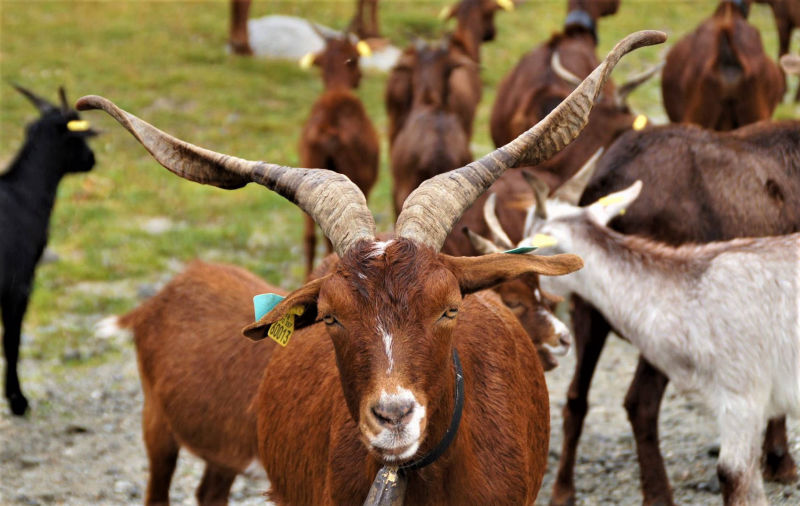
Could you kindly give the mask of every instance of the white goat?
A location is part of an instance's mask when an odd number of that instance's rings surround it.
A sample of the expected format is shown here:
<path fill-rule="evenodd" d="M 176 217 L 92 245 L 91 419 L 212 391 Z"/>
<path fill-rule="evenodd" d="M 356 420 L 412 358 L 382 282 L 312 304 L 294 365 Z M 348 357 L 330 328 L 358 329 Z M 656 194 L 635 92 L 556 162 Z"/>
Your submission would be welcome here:
<path fill-rule="evenodd" d="M 726 504 L 767 505 L 759 470 L 761 434 L 769 417 L 798 413 L 800 397 L 800 234 L 744 239 L 675 248 L 641 238 L 625 236 L 607 228 L 606 223 L 634 201 L 642 187 L 640 180 L 626 190 L 610 195 L 583 209 L 557 200 L 547 200 L 546 217 L 536 217 L 529 242 L 554 244 L 539 251 L 580 254 L 587 267 L 570 275 L 554 278 L 542 277 L 542 287 L 559 294 L 576 293 L 596 306 L 613 326 L 629 338 L 647 360 L 664 372 L 678 389 L 698 392 L 715 415 L 720 432 L 721 446 L 717 469 Z"/>

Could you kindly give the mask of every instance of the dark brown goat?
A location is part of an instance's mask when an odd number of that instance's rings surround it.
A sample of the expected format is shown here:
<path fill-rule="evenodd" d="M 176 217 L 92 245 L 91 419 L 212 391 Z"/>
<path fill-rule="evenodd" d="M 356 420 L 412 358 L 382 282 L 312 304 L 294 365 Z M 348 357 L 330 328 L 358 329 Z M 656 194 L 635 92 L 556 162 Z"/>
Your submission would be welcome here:
<path fill-rule="evenodd" d="M 325 37 L 325 50 L 314 57 L 314 64 L 321 68 L 325 90 L 313 105 L 308 119 L 302 131 L 299 146 L 301 163 L 307 168 L 323 168 L 344 174 L 354 182 L 364 195 L 368 196 L 377 178 L 379 158 L 379 142 L 377 134 L 360 100 L 351 90 L 357 88 L 361 77 L 359 66 L 359 51 L 346 36 L 342 38 Z M 313 269 L 316 244 L 316 226 L 311 217 L 306 214 L 304 239 L 307 274 Z M 328 253 L 332 248 L 328 241 Z"/>
<path fill-rule="evenodd" d="M 747 22 L 745 2 L 721 1 L 712 16 L 701 23 L 696 29 L 679 40 L 669 51 L 662 74 L 662 92 L 665 109 L 672 123 L 687 122 L 722 131 L 734 129 L 760 120 L 769 119 L 786 90 L 785 80 L 778 66 L 765 54 L 758 30 Z"/>
<path fill-rule="evenodd" d="M 256 413 L 249 408 L 276 343 L 272 341 L 254 342 L 241 338 L 241 328 L 253 321 L 252 299 L 257 293 L 282 293 L 241 268 L 196 261 L 141 306 L 118 319 L 117 326 L 133 331 L 144 398 L 142 428 L 150 469 L 145 505 L 168 503 L 170 483 L 180 448 L 184 447 L 205 461 L 206 468 L 196 494 L 198 504 L 225 504 L 235 476 L 257 461 Z"/>
<path fill-rule="evenodd" d="M 450 92 L 447 99 L 448 108 L 456 114 L 467 137 L 471 137 L 475 112 L 482 94 L 482 85 L 479 73 L 480 47 L 482 42 L 494 40 L 496 32 L 494 17 L 497 10 L 501 8 L 496 0 L 462 0 L 451 8 L 447 17 L 457 19 L 456 31 L 450 36 L 449 48 L 454 58 L 463 59 L 470 58 L 476 65 L 463 65 L 452 71 L 448 79 Z M 410 113 L 415 94 L 412 77 L 416 47 L 411 45 L 403 53 L 388 76 L 385 99 L 389 124 L 389 140 L 392 145 Z M 505 6 L 514 4 L 503 2 Z"/>
<path fill-rule="evenodd" d="M 391 148 L 391 168 L 393 179 L 393 198 L 395 213 L 398 216 L 405 200 L 422 182 L 436 175 L 467 164 L 472 160 L 468 137 L 456 113 L 449 108 L 450 76 L 455 69 L 464 66 L 474 66 L 473 61 L 465 57 L 454 57 L 447 43 L 436 46 L 420 45 L 405 53 L 403 60 L 397 65 L 410 65 L 402 70 L 410 73 L 412 80 L 413 98 L 408 117 Z"/>
<path fill-rule="evenodd" d="M 718 133 L 690 125 L 668 125 L 623 135 L 600 161 L 595 174 L 579 202 L 584 205 L 612 192 L 626 188 L 639 179 L 644 183 L 640 197 L 624 214 L 611 222 L 611 227 L 626 234 L 640 235 L 673 245 L 689 242 L 706 242 L 731 239 L 735 237 L 786 234 L 800 230 L 800 122 L 760 122 L 731 132 Z M 551 505 L 574 504 L 575 492 L 573 473 L 577 446 L 588 405 L 588 391 L 593 373 L 610 328 L 603 316 L 580 298 L 573 297 L 573 324 L 577 362 L 563 411 L 563 447 Z M 659 449 L 657 424 L 659 405 L 667 384 L 666 377 L 641 358 L 626 397 L 625 406 L 635 435 L 645 504 L 673 504 L 672 493 Z M 764 446 L 766 479 L 789 482 L 796 478 L 795 464 L 787 448 L 784 419 L 774 419 L 769 424 Z"/>
<path fill-rule="evenodd" d="M 406 480 L 409 504 L 529 504 L 534 501 L 544 473 L 549 435 L 547 390 L 530 338 L 501 304 L 470 293 L 528 273 L 555 275 L 579 269 L 581 260 L 569 254 L 551 257 L 499 254 L 476 257 L 451 257 L 438 252 L 458 216 L 505 170 L 546 159 L 573 139 L 587 119 L 586 114 L 612 68 L 623 54 L 635 48 L 665 40 L 661 32 L 641 32 L 623 40 L 562 106 L 518 139 L 471 164 L 429 180 L 411 195 L 396 223 L 396 240 L 376 241 L 374 220 L 359 189 L 341 174 L 244 160 L 198 148 L 168 135 L 99 96 L 83 97 L 78 108 L 103 108 L 133 134 L 162 165 L 185 178 L 233 190 L 255 181 L 289 198 L 317 220 L 341 257 L 333 272 L 292 292 L 271 311 L 243 330 L 246 336 L 258 341 L 275 329 L 294 327 L 298 334 L 287 348 L 272 354 L 253 406 L 258 413 L 259 455 L 272 482 L 271 496 L 280 504 L 351 504 L 367 495 L 372 476 Z M 451 444 L 445 445 L 440 456 L 429 453 L 443 441 L 456 411 L 463 413 Z M 421 466 L 397 475 L 399 467 L 416 461 Z M 429 466 L 419 455 L 434 455 Z M 178 326 L 190 326 L 192 321 L 178 321 Z M 493 342 L 485 341 L 489 329 Z"/>

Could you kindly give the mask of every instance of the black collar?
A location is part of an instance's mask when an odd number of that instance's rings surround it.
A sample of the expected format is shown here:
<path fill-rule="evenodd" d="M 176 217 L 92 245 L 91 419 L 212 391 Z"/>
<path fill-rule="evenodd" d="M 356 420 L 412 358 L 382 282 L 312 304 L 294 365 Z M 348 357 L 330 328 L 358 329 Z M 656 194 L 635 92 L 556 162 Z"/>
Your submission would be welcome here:
<path fill-rule="evenodd" d="M 590 32 L 597 42 L 597 38 L 596 25 L 594 20 L 590 14 L 586 11 L 581 9 L 576 9 L 569 12 L 564 23 L 565 29 L 570 26 L 574 26 L 576 25 L 582 27 Z"/>
<path fill-rule="evenodd" d="M 457 350 L 453 347 L 453 361 L 455 368 L 456 379 L 455 398 L 455 404 L 450 424 L 445 434 L 442 439 L 436 447 L 428 453 L 419 458 L 399 466 L 399 470 L 404 472 L 416 470 L 424 467 L 432 463 L 436 460 L 444 453 L 455 438 L 460 422 L 462 416 L 464 396 L 464 390 L 463 373 Z"/>
<path fill-rule="evenodd" d="M 749 6 L 746 1 L 740 0 L 723 0 L 734 4 L 735 5 L 736 5 L 742 14 L 744 18 L 748 18 L 749 10 Z"/>

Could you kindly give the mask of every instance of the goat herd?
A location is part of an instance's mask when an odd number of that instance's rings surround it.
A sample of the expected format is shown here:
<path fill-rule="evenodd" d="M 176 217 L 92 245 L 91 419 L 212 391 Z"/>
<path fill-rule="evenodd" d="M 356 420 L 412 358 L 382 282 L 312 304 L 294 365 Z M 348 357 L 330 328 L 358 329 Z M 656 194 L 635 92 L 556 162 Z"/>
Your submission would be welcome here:
<path fill-rule="evenodd" d="M 196 496 L 200 504 L 225 503 L 235 476 L 259 462 L 271 480 L 270 498 L 280 504 L 533 504 L 547 465 L 550 431 L 548 394 L 544 374 L 571 345 L 570 331 L 551 313 L 557 301 L 569 296 L 578 362 L 564 409 L 563 444 L 551 504 L 575 503 L 573 472 L 591 378 L 610 329 L 634 344 L 642 354 L 625 402 L 635 434 L 645 504 L 674 504 L 658 445 L 658 407 L 669 380 L 683 391 L 697 391 L 717 421 L 721 444 L 717 471 L 725 504 L 767 504 L 761 477 L 791 482 L 798 473 L 787 447 L 785 416 L 800 409 L 800 122 L 769 120 L 786 91 L 785 74 L 764 52 L 757 29 L 747 23 L 749 0 L 721 1 L 709 18 L 671 48 L 664 65 L 616 88 L 607 79 L 622 55 L 667 39 L 662 32 L 642 31 L 626 37 L 599 63 L 596 54 L 598 19 L 617 12 L 619 0 L 569 1 L 564 29 L 525 55 L 499 85 L 489 124 L 497 149 L 473 162 L 469 145 L 481 92 L 480 45 L 495 38 L 494 13 L 511 1 L 462 0 L 447 13 L 457 21 L 454 32 L 436 43 L 418 41 L 405 49 L 389 75 L 385 93 L 396 226 L 392 236 L 379 235 L 365 201 L 378 174 L 379 137 L 356 94 L 364 48 L 350 37 L 325 36 L 325 49 L 308 60 L 321 69 L 325 89 L 313 106 L 299 142 L 303 169 L 227 156 L 178 140 L 98 95 L 80 98 L 77 110 L 102 109 L 119 122 L 168 170 L 191 181 L 233 190 L 254 181 L 287 198 L 307 213 L 306 243 L 308 282 L 288 295 L 238 267 L 196 261 L 141 306 L 105 323 L 133 331 L 144 398 L 142 430 L 150 466 L 146 503 L 166 503 L 179 449 L 183 446 L 207 462 Z M 95 133 L 62 96 L 59 107 L 18 86 L 42 114 L 28 129 L 25 145 L 0 181 L 0 284 L 6 365 L 5 392 L 13 415 L 28 410 L 16 372 L 21 327 L 58 182 L 65 173 L 91 170 L 95 160 L 85 141 Z M 660 69 L 665 108 L 673 124 L 655 127 L 629 110 L 625 96 Z M 792 26 L 800 25 L 800 2 L 772 0 L 785 54 Z M 320 226 L 333 253 L 314 268 L 315 223 Z M 253 296 L 275 293 L 253 319 Z M 783 56 L 785 73 L 799 73 L 798 57 Z"/>

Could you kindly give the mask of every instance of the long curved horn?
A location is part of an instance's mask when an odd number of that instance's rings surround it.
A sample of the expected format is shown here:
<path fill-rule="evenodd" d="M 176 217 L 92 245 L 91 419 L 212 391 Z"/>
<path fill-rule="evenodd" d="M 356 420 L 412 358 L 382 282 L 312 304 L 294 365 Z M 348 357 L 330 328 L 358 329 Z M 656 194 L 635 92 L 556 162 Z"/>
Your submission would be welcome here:
<path fill-rule="evenodd" d="M 784 54 L 780 59 L 780 63 L 785 72 L 789 74 L 800 75 L 800 55 L 796 55 Z"/>
<path fill-rule="evenodd" d="M 398 235 L 429 246 L 438 251 L 455 223 L 469 206 L 507 169 L 523 166 L 536 165 L 549 158 L 569 144 L 580 132 L 586 124 L 595 99 L 612 70 L 623 55 L 637 48 L 660 43 L 666 40 L 666 34 L 658 31 L 641 31 L 630 35 L 618 43 L 605 59 L 569 96 L 541 121 L 509 143 L 465 166 L 436 176 L 422 183 L 406 200 L 396 223 L 396 231 Z"/>
<path fill-rule="evenodd" d="M 542 219 L 547 219 L 546 203 L 550 190 L 549 186 L 544 181 L 534 174 L 524 171 L 522 172 L 523 177 L 529 184 L 534 194 L 535 205 L 533 208 L 535 210 L 534 217 Z M 527 226 L 528 219 L 526 219 L 526 230 Z"/>
<path fill-rule="evenodd" d="M 569 84 L 573 86 L 578 86 L 583 80 L 567 69 L 561 64 L 560 57 L 557 50 L 554 50 L 551 59 L 550 65 L 556 75 Z"/>
<path fill-rule="evenodd" d="M 39 96 L 15 83 L 11 83 L 13 87 L 30 101 L 37 109 L 42 114 L 58 109 L 57 107 L 45 99 Z"/>
<path fill-rule="evenodd" d="M 559 187 L 556 190 L 553 194 L 553 198 L 558 198 L 563 201 L 571 204 L 577 206 L 584 191 L 595 171 L 597 162 L 604 152 L 604 148 L 600 147 L 572 177 Z"/>
<path fill-rule="evenodd" d="M 486 200 L 483 207 L 483 217 L 495 241 L 502 247 L 506 249 L 510 249 L 514 248 L 514 245 L 503 229 L 496 214 L 496 194 L 492 193 Z"/>
<path fill-rule="evenodd" d="M 665 65 L 665 61 L 662 61 L 649 69 L 631 78 L 615 90 L 615 104 L 619 107 L 623 107 L 628 97 L 634 90 L 660 72 Z"/>
<path fill-rule="evenodd" d="M 333 244 L 338 255 L 342 256 L 359 240 L 373 240 L 375 236 L 375 224 L 363 194 L 347 177 L 332 171 L 321 169 L 304 169 L 246 160 L 214 152 L 177 139 L 118 107 L 110 101 L 102 97 L 93 95 L 80 98 L 76 104 L 77 110 L 102 109 L 114 118 L 134 136 L 151 154 L 159 163 L 172 172 L 188 180 L 227 189 L 239 188 L 251 182 L 256 182 L 276 192 L 297 205 L 316 221 Z"/>

